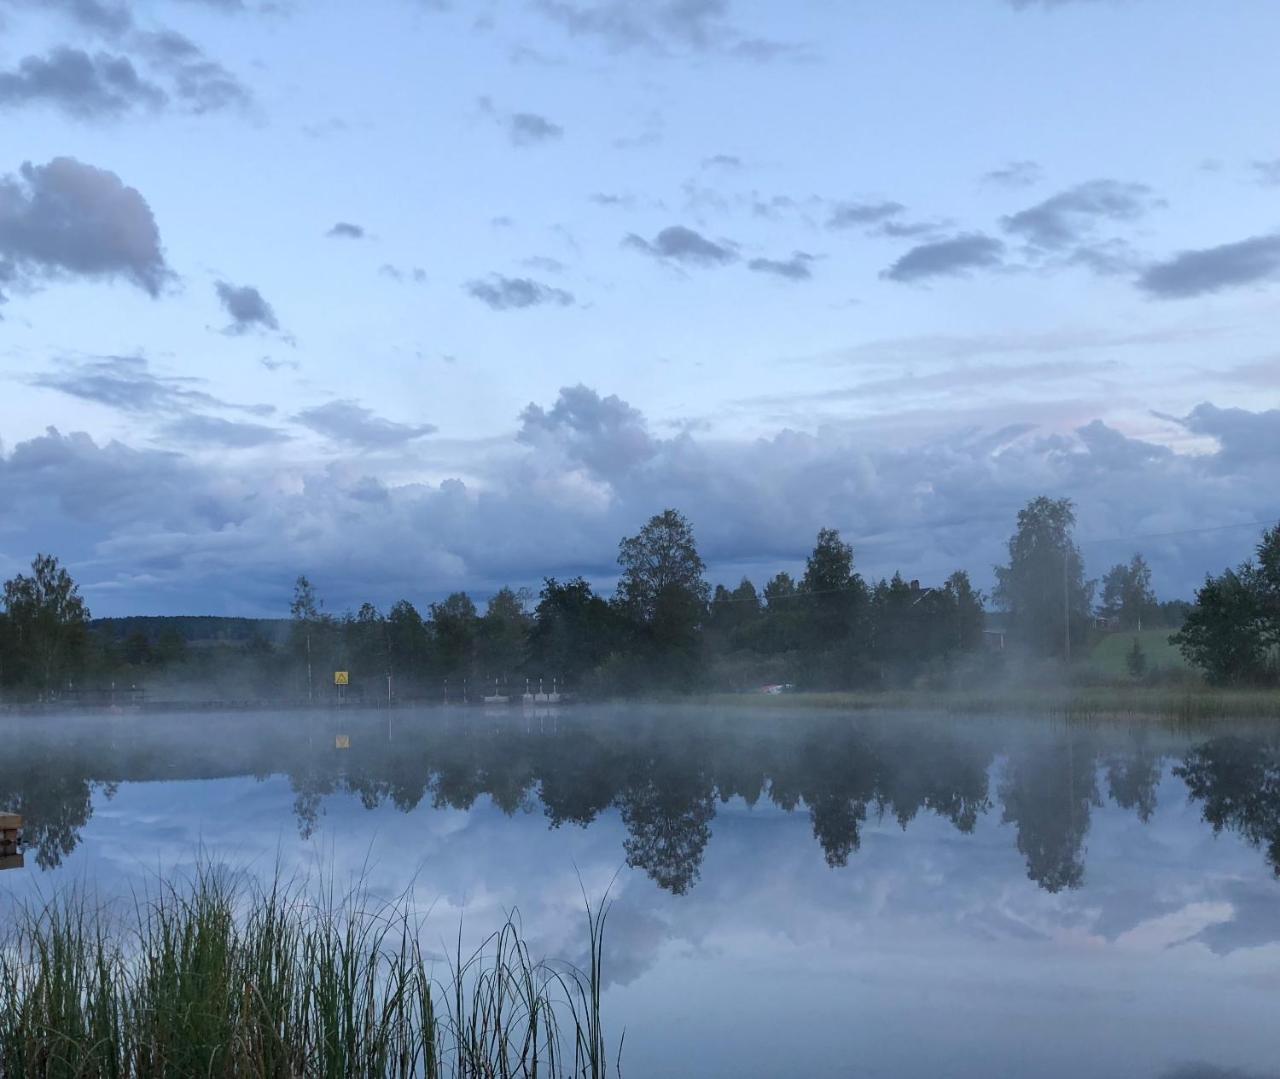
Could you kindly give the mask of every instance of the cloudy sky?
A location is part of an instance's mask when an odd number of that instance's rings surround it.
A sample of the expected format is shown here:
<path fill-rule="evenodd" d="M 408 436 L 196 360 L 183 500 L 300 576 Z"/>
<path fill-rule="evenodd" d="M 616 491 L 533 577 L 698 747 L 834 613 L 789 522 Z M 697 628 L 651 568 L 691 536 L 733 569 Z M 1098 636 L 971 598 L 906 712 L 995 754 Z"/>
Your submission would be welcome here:
<path fill-rule="evenodd" d="M 1204 571 L 1244 558 L 1277 504 L 1280 424 L 1280 132 L 1275 121 L 1280 10 L 1272 0 L 1229 0 L 1209 18 L 1194 0 L 563 0 L 0 0 L 0 574 L 11 575 L 45 549 L 69 562 L 96 613 L 282 613 L 294 576 L 308 572 L 332 606 L 433 597 L 579 573 L 608 586 L 618 538 L 669 504 L 689 514 L 716 581 L 793 568 L 824 524 L 853 539 L 862 572 L 936 578 L 964 566 L 985 586 L 1019 506 L 1039 492 L 1073 497 L 1090 572 L 1144 549 L 1163 595 L 1188 595 Z"/>

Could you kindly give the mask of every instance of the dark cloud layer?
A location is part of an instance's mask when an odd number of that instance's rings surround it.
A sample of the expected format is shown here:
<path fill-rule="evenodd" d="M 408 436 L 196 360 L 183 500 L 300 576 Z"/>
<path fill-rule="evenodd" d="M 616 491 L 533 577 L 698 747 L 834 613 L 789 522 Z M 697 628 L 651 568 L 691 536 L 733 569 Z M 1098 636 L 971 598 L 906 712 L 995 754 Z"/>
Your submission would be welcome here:
<path fill-rule="evenodd" d="M 948 239 L 919 245 L 909 250 L 881 275 L 887 279 L 900 282 L 912 282 L 933 277 L 962 275 L 972 270 L 994 268 L 1001 264 L 1005 245 L 998 239 L 981 234 L 965 234 Z"/>
<path fill-rule="evenodd" d="M 494 310 L 502 311 L 546 305 L 570 306 L 574 301 L 573 295 L 566 290 L 546 285 L 530 278 L 508 277 L 493 273 L 489 278 L 472 280 L 464 286 L 468 293 Z"/>
<path fill-rule="evenodd" d="M 1163 595 L 1188 595 L 1207 569 L 1238 562 L 1257 538 L 1251 522 L 1272 517 L 1274 456 L 1263 442 L 1275 416 L 1198 408 L 1195 422 L 1212 424 L 1214 449 L 1187 455 L 1131 438 L 1104 424 L 1088 424 L 1071 436 L 1041 434 L 1030 428 L 934 433 L 920 442 L 885 442 L 882 431 L 832 426 L 811 434 L 787 429 L 760 439 L 702 439 L 688 432 L 660 438 L 629 403 L 579 385 L 523 412 L 516 442 L 472 466 L 479 480 L 377 484 L 362 463 L 371 449 L 410 453 L 429 425 L 391 424 L 352 402 L 334 402 L 301 412 L 296 420 L 357 455 L 306 462 L 271 454 L 241 458 L 232 468 L 213 455 L 198 462 L 179 453 L 143 450 L 54 431 L 13 445 L 0 455 L 0 497 L 13 524 L 5 552 L 14 557 L 53 547 L 69 562 L 95 605 L 120 586 L 119 612 L 142 610 L 180 592 L 175 607 L 204 609 L 212 596 L 243 613 L 286 601 L 290 581 L 306 566 L 334 603 L 389 602 L 413 588 L 415 601 L 462 587 L 484 594 L 501 584 L 535 582 L 546 572 L 611 577 L 617 541 L 666 505 L 688 512 L 715 579 L 736 578 L 743 565 L 792 566 L 803 558 L 820 526 L 838 527 L 854 542 L 862 571 L 881 575 L 899 567 L 930 577 L 964 566 L 984 581 L 1026 499 L 1042 493 L 1070 495 L 1078 502 L 1081 540 L 1201 528 L 1205 522 L 1246 524 L 1242 530 L 1142 542 Z M 1131 551 L 1087 546 L 1091 574 Z"/>
<path fill-rule="evenodd" d="M 656 257 L 694 266 L 707 266 L 722 265 L 736 261 L 739 255 L 728 245 L 715 243 L 691 228 L 676 225 L 664 228 L 651 241 L 633 233 L 624 238 L 623 245 Z"/>
<path fill-rule="evenodd" d="M 369 409 L 349 400 L 337 400 L 300 411 L 293 420 L 328 439 L 365 449 L 375 449 L 397 447 L 437 431 L 435 425 L 398 423 L 376 415 Z"/>
<path fill-rule="evenodd" d="M 0 106 L 17 106 L 31 104 L 48 104 L 77 119 L 88 120 L 118 117 L 136 109 L 154 109 L 163 105 L 168 97 L 158 86 L 141 77 L 128 57 L 99 52 L 92 55 L 78 49 L 60 46 L 44 56 L 28 56 L 21 61 L 16 70 L 0 72 Z"/>
<path fill-rule="evenodd" d="M 255 286 L 238 286 L 219 280 L 215 285 L 215 292 L 232 320 L 225 332 L 238 335 L 255 330 L 279 330 L 279 325 L 274 311 Z"/>
<path fill-rule="evenodd" d="M 1269 234 L 1205 249 L 1182 251 L 1166 261 L 1149 266 L 1139 278 L 1138 286 L 1153 297 L 1165 299 L 1181 299 L 1259 283 L 1280 278 L 1280 234 Z"/>
<path fill-rule="evenodd" d="M 172 275 L 166 263 L 156 222 L 144 197 L 112 172 L 61 156 L 42 166 L 24 162 L 17 174 L 0 177 L 0 281 L 7 275 L 21 286 L 64 277 L 121 278 L 155 296 Z"/>

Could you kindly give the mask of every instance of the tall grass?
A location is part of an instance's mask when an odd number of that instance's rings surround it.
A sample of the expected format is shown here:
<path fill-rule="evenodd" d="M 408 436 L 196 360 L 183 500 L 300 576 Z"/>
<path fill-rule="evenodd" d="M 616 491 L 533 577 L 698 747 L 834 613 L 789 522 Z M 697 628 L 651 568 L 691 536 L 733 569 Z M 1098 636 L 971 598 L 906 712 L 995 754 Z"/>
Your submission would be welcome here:
<path fill-rule="evenodd" d="M 149 1079 L 153 1077 L 408 1077 L 472 1079 L 603 1079 L 609 1070 L 599 1013 L 606 902 L 587 908 L 590 961 L 588 970 L 534 959 L 514 917 L 465 958 L 460 941 L 453 959 L 433 962 L 420 945 L 421 931 L 407 900 L 371 905 L 359 894 L 337 901 L 276 883 L 269 887 L 205 870 L 187 885 L 163 887 L 156 897 L 138 900 L 123 920 L 73 894 L 24 911 L 0 939 L 0 1075 L 59 1079 Z"/>

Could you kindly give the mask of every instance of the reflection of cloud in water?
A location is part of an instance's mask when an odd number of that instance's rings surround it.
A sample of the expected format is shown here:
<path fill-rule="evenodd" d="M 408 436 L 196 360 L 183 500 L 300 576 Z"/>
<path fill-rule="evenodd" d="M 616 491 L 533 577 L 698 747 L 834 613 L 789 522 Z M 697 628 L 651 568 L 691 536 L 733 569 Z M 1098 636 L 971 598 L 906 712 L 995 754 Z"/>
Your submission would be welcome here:
<path fill-rule="evenodd" d="M 452 955 L 460 919 L 468 949 L 517 909 L 535 954 L 584 963 L 583 889 L 597 899 L 615 878 L 606 950 L 609 1004 L 626 1024 L 632 1075 L 827 1073 L 832 1059 L 859 1059 L 871 1075 L 967 1074 L 950 1066 L 961 1058 L 996 1075 L 1008 1058 L 1029 1061 L 1042 1076 L 1077 1076 L 1051 1047 L 1072 1036 L 1094 1075 L 1154 1076 L 1163 1061 L 1207 1058 L 1256 1065 L 1268 1059 L 1262 965 L 1280 933 L 1276 886 L 1263 857 L 1230 827 L 1249 804 L 1219 798 L 1211 760 L 1200 778 L 1223 807 L 1224 833 L 1216 841 L 1170 768 L 1126 763 L 1123 737 L 1079 736 L 1063 769 L 1053 732 L 1027 738 L 999 769 L 988 769 L 1010 727 L 913 752 L 921 728 L 893 738 L 827 740 L 821 722 L 723 745 L 692 732 L 660 737 L 627 732 L 616 744 L 594 729 L 580 750 L 573 740 L 519 739 L 399 725 L 404 734 L 382 748 L 353 719 L 351 752 L 335 756 L 321 737 L 310 751 L 284 736 L 269 779 L 250 779 L 237 759 L 206 780 L 137 782 L 127 778 L 179 773 L 177 750 L 149 773 L 157 748 L 126 739 L 83 763 L 87 775 L 109 765 L 124 778 L 113 801 L 97 792 L 61 869 L 13 877 L 17 896 L 80 878 L 113 893 L 176 866 L 191 871 L 193 851 L 262 873 L 329 874 L 339 890 L 360 878 L 374 899 L 393 898 L 412 885 L 432 951 Z M 315 792 L 318 828 L 304 839 L 293 812 L 299 790 Z M 690 1038 L 717 1048 L 717 1071 L 702 1069 Z M 1235 1016 L 1231 1030 L 1208 1030 L 1201 1018 L 1213 1011 Z M 1070 806 L 1065 826 L 1036 798 Z M 682 896 L 659 887 L 674 878 L 691 882 Z M 839 752 L 823 769 L 812 765 L 833 744 Z M 779 1056 L 758 1044 L 769 1029 Z M 735 789 L 759 795 L 750 809 Z"/>

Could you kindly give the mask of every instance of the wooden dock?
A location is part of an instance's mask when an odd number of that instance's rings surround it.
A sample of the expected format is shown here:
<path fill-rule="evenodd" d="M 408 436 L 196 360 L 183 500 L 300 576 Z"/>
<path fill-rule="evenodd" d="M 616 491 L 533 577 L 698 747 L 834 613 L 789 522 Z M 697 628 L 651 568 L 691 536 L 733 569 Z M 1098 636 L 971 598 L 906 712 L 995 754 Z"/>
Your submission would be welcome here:
<path fill-rule="evenodd" d="M 23 822 L 21 816 L 13 813 L 0 812 L 0 871 L 24 867 L 24 857 L 20 850 L 22 836 Z"/>

